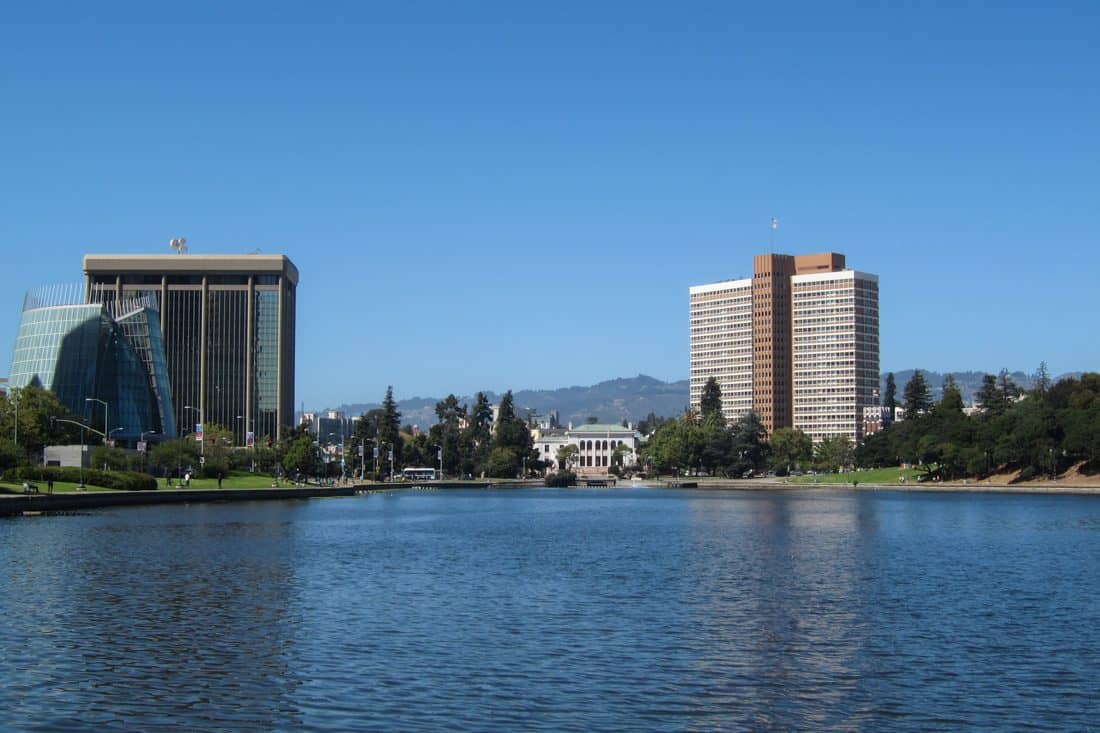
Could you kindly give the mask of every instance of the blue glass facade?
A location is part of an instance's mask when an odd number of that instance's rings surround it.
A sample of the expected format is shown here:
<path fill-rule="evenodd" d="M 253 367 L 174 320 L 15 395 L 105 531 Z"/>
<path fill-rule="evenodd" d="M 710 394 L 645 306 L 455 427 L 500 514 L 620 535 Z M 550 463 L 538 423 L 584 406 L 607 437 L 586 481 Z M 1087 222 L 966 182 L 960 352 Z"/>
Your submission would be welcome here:
<path fill-rule="evenodd" d="M 102 404 L 88 399 L 107 402 L 107 427 L 114 438 L 128 441 L 137 439 L 143 431 L 174 438 L 176 432 L 158 315 L 146 299 L 129 299 L 102 304 L 69 304 L 61 291 L 55 291 L 55 297 L 44 298 L 29 294 L 25 301 L 8 383 L 13 388 L 34 385 L 51 390 L 73 414 L 84 418 L 97 430 L 105 430 Z"/>

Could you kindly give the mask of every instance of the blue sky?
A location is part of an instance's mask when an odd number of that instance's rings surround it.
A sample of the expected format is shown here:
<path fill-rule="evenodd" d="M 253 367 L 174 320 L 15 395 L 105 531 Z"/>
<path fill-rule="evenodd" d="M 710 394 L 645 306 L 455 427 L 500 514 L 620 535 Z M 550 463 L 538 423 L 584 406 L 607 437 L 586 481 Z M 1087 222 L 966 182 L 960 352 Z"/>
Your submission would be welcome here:
<path fill-rule="evenodd" d="M 1054 373 L 1099 368 L 1096 236 L 1100 230 L 1100 5 L 1093 3 L 618 3 L 410 2 L 327 4 L 245 3 L 154 7 L 136 3 L 8 7 L 0 28 L 0 230 L 6 276 L 0 298 L 0 344 L 14 345 L 24 288 L 79 279 L 83 253 L 166 252 L 171 237 L 186 236 L 195 253 L 284 252 L 300 267 L 297 399 L 309 408 L 380 398 L 389 383 L 399 397 L 572 385 L 643 373 L 670 380 L 688 375 L 688 286 L 748 274 L 753 254 L 769 250 L 769 218 L 779 217 L 775 250 L 785 252 L 843 251 L 851 266 L 881 276 L 882 369 L 1033 369 L 1045 359 Z"/>

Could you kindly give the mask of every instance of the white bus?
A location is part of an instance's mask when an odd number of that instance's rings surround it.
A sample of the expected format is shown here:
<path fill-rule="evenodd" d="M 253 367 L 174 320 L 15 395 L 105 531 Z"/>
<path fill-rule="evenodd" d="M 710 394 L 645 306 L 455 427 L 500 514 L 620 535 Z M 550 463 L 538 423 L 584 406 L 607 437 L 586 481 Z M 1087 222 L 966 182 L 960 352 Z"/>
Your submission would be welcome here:
<path fill-rule="evenodd" d="M 405 468 L 402 472 L 402 477 L 406 480 L 436 480 L 436 468 Z"/>

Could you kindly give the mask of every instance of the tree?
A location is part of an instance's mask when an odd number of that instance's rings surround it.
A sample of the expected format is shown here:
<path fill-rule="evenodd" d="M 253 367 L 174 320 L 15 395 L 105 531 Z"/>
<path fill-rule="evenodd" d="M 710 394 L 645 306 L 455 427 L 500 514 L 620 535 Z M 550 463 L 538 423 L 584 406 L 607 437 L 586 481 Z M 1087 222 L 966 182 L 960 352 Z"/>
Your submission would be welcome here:
<path fill-rule="evenodd" d="M 920 370 L 916 370 L 905 387 L 903 395 L 907 419 L 914 418 L 929 411 L 932 405 L 932 400 L 930 390 L 924 377 Z"/>
<path fill-rule="evenodd" d="M 891 372 L 886 375 L 884 399 L 882 404 L 889 410 L 889 418 L 891 422 L 894 420 L 897 405 L 896 394 L 897 389 L 894 374 Z"/>
<path fill-rule="evenodd" d="M 679 472 L 698 467 L 702 451 L 703 439 L 701 427 L 693 421 L 686 419 L 688 412 L 683 418 L 664 421 L 656 430 L 642 449 L 643 460 L 658 473 L 675 471 Z"/>
<path fill-rule="evenodd" d="M 150 448 L 147 458 L 149 466 L 162 469 L 165 475 L 176 475 L 177 468 L 184 469 L 198 465 L 198 448 L 194 441 L 186 438 L 177 438 L 177 439 L 158 442 Z"/>
<path fill-rule="evenodd" d="M 940 412 L 952 411 L 961 413 L 964 408 L 961 392 L 953 376 L 948 374 L 943 381 L 943 394 L 940 402 L 937 408 Z"/>
<path fill-rule="evenodd" d="M 401 414 L 398 410 L 394 400 L 392 386 L 388 386 L 384 398 L 379 419 L 378 430 L 378 440 L 386 445 L 385 451 L 393 451 L 393 465 L 397 466 L 402 464 L 402 450 L 404 441 L 400 431 L 401 426 L 400 422 Z M 380 460 L 387 453 L 380 451 Z"/>
<path fill-rule="evenodd" d="M 712 413 L 704 417 L 703 422 L 696 424 L 702 443 L 699 464 L 702 469 L 712 475 L 730 465 L 734 452 L 734 431 L 725 425 L 721 414 L 716 415 Z"/>
<path fill-rule="evenodd" d="M 515 478 L 518 472 L 519 461 L 517 455 L 511 449 L 497 446 L 491 450 L 484 464 L 484 470 L 487 476 L 498 478 Z"/>
<path fill-rule="evenodd" d="M 570 469 L 575 461 L 579 451 L 577 445 L 573 444 L 565 444 L 557 449 L 555 456 L 559 471 L 565 471 Z"/>
<path fill-rule="evenodd" d="M 621 475 L 626 466 L 625 463 L 626 456 L 630 454 L 633 450 L 631 445 L 625 442 L 621 442 L 612 450 L 611 457 L 611 471 L 617 475 Z"/>
<path fill-rule="evenodd" d="M 813 443 L 810 437 L 798 429 L 785 427 L 775 430 L 769 440 L 772 468 L 778 473 L 789 474 L 792 469 L 799 468 L 811 461 L 813 457 Z"/>
<path fill-rule="evenodd" d="M 12 389 L 9 395 L 0 395 L 0 435 L 13 440 L 18 431 L 17 449 L 25 452 L 32 461 L 36 462 L 46 444 L 77 444 L 80 439 L 80 428 L 69 423 L 53 422 L 52 417 L 76 420 L 52 392 L 34 384 Z M 85 441 L 91 440 L 95 434 L 86 430 Z M 18 428 L 16 431 L 16 415 L 18 415 Z"/>
<path fill-rule="evenodd" d="M 656 416 L 652 411 L 643 420 L 638 423 L 637 429 L 640 434 L 647 436 L 652 434 L 665 420 L 665 418 Z"/>
<path fill-rule="evenodd" d="M 1007 406 L 997 385 L 996 377 L 991 374 L 984 374 L 981 385 L 975 395 L 977 401 L 981 407 L 985 416 L 989 418 L 1003 414 Z"/>
<path fill-rule="evenodd" d="M 478 392 L 473 406 L 469 413 L 467 427 L 464 436 L 468 466 L 467 472 L 474 474 L 483 463 L 489 452 L 493 419 L 491 406 L 485 393 Z"/>
<path fill-rule="evenodd" d="M 100 468 L 107 470 L 128 470 L 129 464 L 126 453 L 121 449 L 116 447 L 104 445 L 100 445 L 95 447 L 90 451 L 89 460 L 90 467 L 99 469 Z"/>
<path fill-rule="evenodd" d="M 840 468 L 851 465 L 854 460 L 854 450 L 851 439 L 845 434 L 827 436 L 818 443 L 815 449 L 815 462 L 820 469 L 829 472 L 837 472 Z"/>
<path fill-rule="evenodd" d="M 1046 362 L 1041 360 L 1034 379 L 1034 391 L 1039 397 L 1044 397 L 1051 387 L 1051 380 Z"/>
<path fill-rule="evenodd" d="M 297 479 L 317 474 L 320 467 L 316 448 L 312 435 L 305 426 L 299 426 L 289 432 L 284 440 L 285 450 L 282 461 L 282 466 L 287 476 Z"/>
<path fill-rule="evenodd" d="M 473 468 L 464 466 L 467 459 L 467 444 L 463 439 L 461 426 L 467 419 L 466 405 L 460 404 L 456 396 L 451 394 L 435 405 L 435 411 L 439 421 L 428 430 L 431 444 L 442 450 L 444 473 L 455 475 L 472 472 Z"/>
<path fill-rule="evenodd" d="M 703 387 L 700 403 L 700 414 L 704 422 L 715 422 L 724 425 L 725 421 L 723 413 L 721 388 L 716 378 L 711 376 L 706 381 Z"/>
<path fill-rule="evenodd" d="M 203 445 L 201 451 L 203 476 L 209 478 L 228 473 L 230 464 L 230 453 L 234 445 L 234 435 L 230 430 L 220 424 L 212 423 L 205 423 L 203 427 Z"/>
<path fill-rule="evenodd" d="M 504 454 L 498 453 L 498 449 L 508 450 L 514 462 L 513 470 L 510 475 L 516 476 L 524 462 L 533 462 L 537 457 L 533 450 L 532 436 L 525 421 L 515 417 L 513 393 L 509 389 L 502 398 L 499 407 L 492 443 L 493 450 L 489 456 L 496 455 L 495 461 L 499 467 L 499 461 L 503 460 Z M 489 470 L 487 462 L 485 471 L 490 475 Z"/>
<path fill-rule="evenodd" d="M 981 387 L 976 394 L 976 399 L 982 407 L 984 413 L 987 418 L 997 417 L 1004 414 L 1020 395 L 1020 389 L 1011 378 L 1006 369 L 1002 369 L 997 378 L 989 374 L 984 375 Z"/>
<path fill-rule="evenodd" d="M 1018 399 L 1021 395 L 1022 391 L 1009 374 L 1008 369 L 1002 369 L 998 376 L 998 387 L 1006 403 L 1011 403 Z"/>
<path fill-rule="evenodd" d="M 735 475 L 742 475 L 749 471 L 759 471 L 766 467 L 769 454 L 769 448 L 767 440 L 767 431 L 763 424 L 755 413 L 750 411 L 733 425 L 733 443 L 730 456 L 732 461 L 736 455 L 736 462 L 728 473 Z"/>
<path fill-rule="evenodd" d="M 19 466 L 27 463 L 27 457 L 25 451 L 18 447 L 8 438 L 0 438 L 0 471 Z"/>

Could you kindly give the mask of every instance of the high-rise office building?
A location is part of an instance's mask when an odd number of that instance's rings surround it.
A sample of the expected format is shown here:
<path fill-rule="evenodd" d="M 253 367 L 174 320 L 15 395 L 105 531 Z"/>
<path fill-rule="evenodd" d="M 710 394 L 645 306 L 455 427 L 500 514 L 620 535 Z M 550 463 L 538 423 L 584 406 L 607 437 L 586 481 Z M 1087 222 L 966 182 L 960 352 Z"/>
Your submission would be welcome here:
<path fill-rule="evenodd" d="M 827 436 L 844 434 L 856 441 L 862 437 L 862 408 L 875 403 L 879 370 L 878 283 L 875 275 L 845 269 L 845 256 L 834 253 L 793 256 L 772 254 L 754 256 L 753 277 L 690 287 L 691 356 L 690 361 L 690 401 L 698 409 L 703 387 L 709 377 L 715 377 L 723 393 L 723 410 L 727 419 L 735 419 L 753 410 L 770 432 L 782 427 L 796 427 L 818 441 Z"/>
<path fill-rule="evenodd" d="M 84 257 L 85 297 L 88 303 L 108 303 L 136 296 L 149 298 L 159 313 L 172 399 L 179 435 L 190 433 L 197 422 L 221 424 L 233 432 L 238 445 L 244 445 L 249 437 L 278 439 L 293 423 L 297 268 L 283 255 L 88 255 Z"/>

